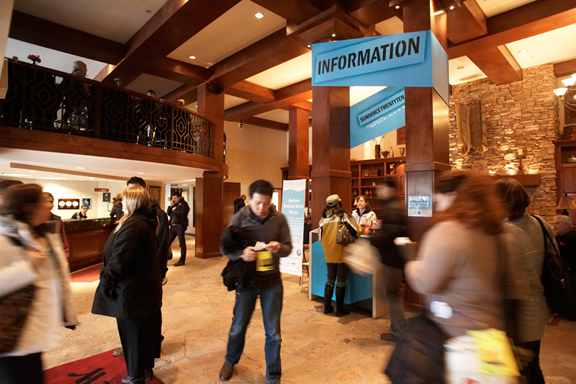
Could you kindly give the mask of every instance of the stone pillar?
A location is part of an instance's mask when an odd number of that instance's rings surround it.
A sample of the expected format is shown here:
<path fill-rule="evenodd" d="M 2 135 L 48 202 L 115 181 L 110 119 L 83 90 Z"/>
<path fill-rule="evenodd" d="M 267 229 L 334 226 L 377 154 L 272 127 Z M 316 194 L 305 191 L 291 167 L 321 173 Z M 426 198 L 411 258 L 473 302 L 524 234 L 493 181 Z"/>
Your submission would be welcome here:
<path fill-rule="evenodd" d="M 223 173 L 205 171 L 202 178 L 196 179 L 196 226 L 195 257 L 204 258 L 221 256 L 219 248 L 223 224 Z M 224 93 L 217 94 L 212 92 L 208 89 L 208 84 L 204 83 L 198 87 L 198 112 L 215 124 L 215 161 L 223 166 L 224 108 Z"/>
<path fill-rule="evenodd" d="M 317 228 L 323 210 L 326 205 L 326 198 L 332 194 L 338 194 L 342 201 L 343 206 L 349 213 L 352 206 L 351 196 L 350 147 L 350 137 L 349 124 L 350 114 L 349 87 L 313 87 L 313 109 L 314 113 L 312 134 L 313 156 L 312 187 L 313 192 L 312 211 L 312 229 Z"/>

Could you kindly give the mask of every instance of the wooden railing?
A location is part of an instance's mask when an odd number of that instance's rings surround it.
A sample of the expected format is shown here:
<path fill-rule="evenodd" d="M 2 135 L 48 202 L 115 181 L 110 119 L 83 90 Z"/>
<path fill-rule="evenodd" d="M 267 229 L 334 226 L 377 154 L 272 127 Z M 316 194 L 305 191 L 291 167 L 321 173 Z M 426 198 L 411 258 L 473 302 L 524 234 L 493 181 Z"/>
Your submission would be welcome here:
<path fill-rule="evenodd" d="M 112 87 L 90 80 L 33 65 L 11 60 L 8 63 L 8 91 L 5 99 L 0 99 L 0 125 L 25 129 L 38 130 L 110 140 L 134 143 L 184 152 L 214 158 L 215 128 L 213 123 L 201 116 L 189 110 L 161 100 L 117 87 Z"/>

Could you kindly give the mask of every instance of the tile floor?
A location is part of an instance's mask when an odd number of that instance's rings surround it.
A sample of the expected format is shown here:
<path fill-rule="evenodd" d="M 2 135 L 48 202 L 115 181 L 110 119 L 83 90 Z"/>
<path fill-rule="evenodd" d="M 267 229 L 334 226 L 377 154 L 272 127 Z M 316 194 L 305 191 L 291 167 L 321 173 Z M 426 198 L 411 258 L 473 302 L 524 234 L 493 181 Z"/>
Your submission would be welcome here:
<path fill-rule="evenodd" d="M 372 319 L 369 312 L 361 309 L 353 310 L 350 315 L 341 318 L 323 315 L 320 301 L 309 301 L 307 292 L 301 292 L 298 276 L 285 275 L 283 279 L 285 292 L 282 319 L 282 345 L 283 383 L 329 384 L 350 383 L 390 383 L 382 371 L 394 347 L 392 343 L 380 341 L 379 334 L 389 326 L 389 318 Z M 234 292 L 228 292 L 219 275 L 228 260 L 224 258 L 202 260 L 194 257 L 194 238 L 190 237 L 187 241 L 190 256 L 185 267 L 170 267 L 179 258 L 179 249 L 175 241 L 173 248 L 175 258 L 169 262 L 168 283 L 164 287 L 163 318 L 163 332 L 165 339 L 162 348 L 162 357 L 156 361 L 154 374 L 166 384 L 218 383 L 218 373 L 223 362 L 234 302 Z M 74 331 L 67 331 L 62 347 L 44 354 L 45 369 L 116 348 L 120 346 L 115 319 L 90 314 L 94 291 L 98 283 L 72 283 L 81 325 Z M 576 323 L 562 320 L 558 326 L 548 326 L 542 344 L 541 358 L 543 371 L 548 384 L 576 384 Z M 244 354 L 229 383 L 265 384 L 264 346 L 264 333 L 261 315 L 258 306 L 248 331 Z"/>

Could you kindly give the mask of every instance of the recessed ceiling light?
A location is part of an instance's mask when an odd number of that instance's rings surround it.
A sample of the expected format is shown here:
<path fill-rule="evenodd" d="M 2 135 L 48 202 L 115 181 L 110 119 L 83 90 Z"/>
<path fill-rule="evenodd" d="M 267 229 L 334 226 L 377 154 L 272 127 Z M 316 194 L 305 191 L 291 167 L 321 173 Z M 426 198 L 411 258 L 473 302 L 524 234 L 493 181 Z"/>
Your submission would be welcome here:
<path fill-rule="evenodd" d="M 84 167 L 76 167 L 76 169 L 81 169 L 82 170 L 86 168 Z"/>
<path fill-rule="evenodd" d="M 457 69 L 459 70 L 464 69 L 464 66 L 458 66 Z"/>
<path fill-rule="evenodd" d="M 336 34 L 334 33 L 333 32 L 332 37 L 336 37 Z"/>
<path fill-rule="evenodd" d="M 143 175 L 147 174 L 143 172 L 138 172 L 138 174 Z"/>
<path fill-rule="evenodd" d="M 196 56 L 192 55 L 190 55 L 189 58 L 190 59 L 194 60 L 195 58 L 196 60 Z"/>
<path fill-rule="evenodd" d="M 523 49 L 517 52 L 520 54 L 522 54 L 527 52 L 529 50 L 525 49 Z"/>
<path fill-rule="evenodd" d="M 449 9 L 452 10 L 455 8 L 452 4 Z"/>
<path fill-rule="evenodd" d="M 400 6 L 398 5 L 397 4 L 395 8 L 397 9 L 400 9 Z"/>
<path fill-rule="evenodd" d="M 309 48 L 311 48 L 311 45 L 309 44 L 306 46 Z"/>
<path fill-rule="evenodd" d="M 28 171 L 31 173 L 36 173 L 36 171 L 30 170 Z"/>
<path fill-rule="evenodd" d="M 259 12 L 254 15 L 257 19 L 261 19 L 265 16 L 261 13 Z"/>

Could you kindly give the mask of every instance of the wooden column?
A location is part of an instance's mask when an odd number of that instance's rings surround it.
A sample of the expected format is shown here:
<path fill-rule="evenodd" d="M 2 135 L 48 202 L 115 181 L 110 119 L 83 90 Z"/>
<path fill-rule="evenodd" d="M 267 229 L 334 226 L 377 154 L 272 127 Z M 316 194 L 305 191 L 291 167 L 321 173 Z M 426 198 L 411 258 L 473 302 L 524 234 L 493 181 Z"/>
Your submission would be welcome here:
<path fill-rule="evenodd" d="M 448 137 L 449 119 L 449 108 L 433 87 L 406 87 L 406 180 L 407 196 L 432 196 L 437 175 L 443 171 L 450 169 L 449 160 L 449 141 Z M 405 33 L 431 29 L 442 46 L 446 49 L 446 14 L 434 15 L 434 8 L 432 0 L 414 0 L 403 9 Z M 409 236 L 415 241 L 419 240 L 425 230 L 429 219 L 421 217 L 408 217 L 408 228 Z"/>
<path fill-rule="evenodd" d="M 289 111 L 289 172 L 288 179 L 292 180 L 297 179 L 309 179 L 309 113 L 307 110 L 299 108 L 294 108 Z"/>
<path fill-rule="evenodd" d="M 223 215 L 222 209 L 223 201 L 223 173 L 205 171 L 202 178 L 196 179 L 196 227 L 195 256 L 201 258 L 207 258 L 221 256 L 219 249 L 220 241 L 219 241 L 223 225 L 222 221 Z M 211 121 L 215 123 L 215 160 L 223 165 L 224 93 L 217 94 L 210 91 L 206 82 L 198 87 L 198 112 Z"/>
<path fill-rule="evenodd" d="M 406 99 L 406 196 L 433 196 L 435 180 L 440 173 L 450 169 L 449 160 L 449 141 L 448 137 L 449 119 L 449 108 L 433 87 L 407 87 L 405 91 Z M 434 15 L 435 10 L 431 0 L 414 0 L 403 9 L 405 33 L 426 30 L 431 30 L 446 50 L 446 14 Z M 427 226 L 430 218 L 420 217 L 407 217 L 407 224 L 408 234 L 413 241 L 419 241 Z M 405 302 L 409 305 L 417 305 L 420 301 L 419 296 L 407 286 L 405 292 Z"/>
<path fill-rule="evenodd" d="M 317 228 L 323 210 L 326 205 L 326 198 L 332 194 L 338 194 L 342 201 L 343 206 L 349 213 L 352 205 L 350 180 L 351 176 L 350 167 L 350 140 L 349 121 L 350 117 L 349 102 L 349 87 L 313 87 L 313 109 L 314 113 L 312 134 L 313 156 L 312 187 L 312 229 Z"/>

